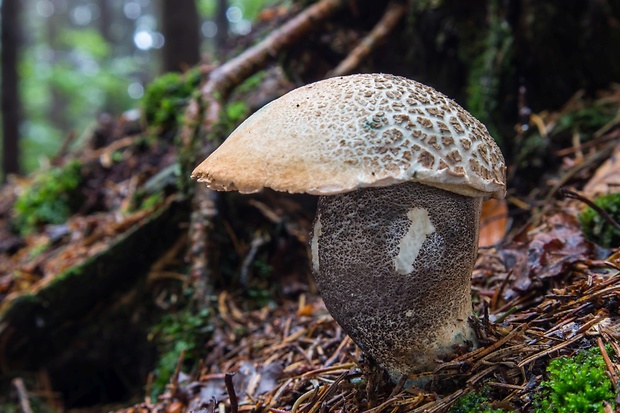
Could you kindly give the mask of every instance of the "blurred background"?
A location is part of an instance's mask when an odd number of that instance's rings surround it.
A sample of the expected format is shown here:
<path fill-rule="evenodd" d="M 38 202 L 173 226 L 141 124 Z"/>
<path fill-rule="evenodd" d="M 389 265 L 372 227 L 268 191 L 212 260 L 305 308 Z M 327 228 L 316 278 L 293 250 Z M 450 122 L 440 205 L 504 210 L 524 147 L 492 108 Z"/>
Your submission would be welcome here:
<path fill-rule="evenodd" d="M 2 98 L 2 112 L 4 157 L 2 179 L 9 173 L 32 171 L 56 152 L 68 133 L 82 134 L 102 114 L 115 115 L 136 106 L 137 101 L 143 96 L 145 85 L 160 73 L 171 71 L 182 71 L 197 63 L 201 56 L 214 61 L 225 58 L 227 47 L 234 47 L 235 39 L 250 33 L 260 11 L 276 0 L 187 0 L 165 1 L 136 0 L 0 0 L 2 36 L 2 76 L 4 83 Z"/>

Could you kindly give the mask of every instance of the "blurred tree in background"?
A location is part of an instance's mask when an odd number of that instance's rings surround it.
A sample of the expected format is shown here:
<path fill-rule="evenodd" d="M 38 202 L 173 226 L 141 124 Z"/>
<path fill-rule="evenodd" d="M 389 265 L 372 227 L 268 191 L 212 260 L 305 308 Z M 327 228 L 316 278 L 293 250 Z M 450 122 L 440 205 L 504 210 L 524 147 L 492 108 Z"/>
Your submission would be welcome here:
<path fill-rule="evenodd" d="M 20 4 L 19 0 L 4 0 L 1 7 L 0 18 L 2 22 L 1 31 L 1 55 L 0 59 L 2 63 L 1 72 L 1 105 L 3 146 L 2 144 L 3 155 L 2 160 L 3 164 L 4 176 L 8 173 L 15 173 L 19 172 L 18 151 L 18 142 L 21 104 L 17 84 L 18 76 L 17 72 L 18 52 L 21 41 L 19 26 Z"/>
<path fill-rule="evenodd" d="M 158 74 L 195 64 L 201 56 L 221 56 L 216 49 L 225 47 L 228 36 L 246 35 L 251 29 L 253 20 L 264 6 L 275 0 L 187 0 L 179 1 L 121 0 L 0 0 L 2 7 L 1 21 L 3 38 L 2 75 L 8 88 L 3 93 L 2 113 L 4 118 L 1 140 L 5 149 L 0 176 L 19 171 L 27 172 L 47 162 L 67 138 L 68 132 L 78 135 L 85 133 L 101 113 L 118 114 L 135 106 L 144 93 L 144 86 Z M 23 99 L 21 122 L 18 95 Z M 11 66 L 17 68 L 13 79 L 11 73 Z M 16 6 L 21 6 L 22 14 L 18 15 Z"/>
<path fill-rule="evenodd" d="M 178 0 L 173 2 L 169 1 L 163 1 L 161 15 L 162 31 L 165 41 L 165 47 L 163 47 L 163 69 L 165 72 L 174 71 L 178 71 L 193 66 L 199 62 L 200 56 L 199 19 L 195 0 Z"/>

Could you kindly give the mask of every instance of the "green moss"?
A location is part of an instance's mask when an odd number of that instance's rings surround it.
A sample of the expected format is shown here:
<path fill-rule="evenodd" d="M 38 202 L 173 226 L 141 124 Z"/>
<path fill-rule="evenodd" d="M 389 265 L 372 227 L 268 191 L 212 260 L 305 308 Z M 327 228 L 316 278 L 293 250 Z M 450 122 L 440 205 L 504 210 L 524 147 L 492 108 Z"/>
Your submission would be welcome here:
<path fill-rule="evenodd" d="M 260 71 L 249 77 L 240 85 L 236 89 L 236 93 L 242 93 L 251 92 L 260 85 L 261 82 L 265 79 L 266 75 L 266 71 Z"/>
<path fill-rule="evenodd" d="M 39 225 L 64 223 L 81 205 L 82 197 L 80 189 L 83 179 L 81 172 L 81 163 L 75 160 L 60 168 L 54 168 L 40 174 L 33 182 L 18 198 L 14 206 L 15 212 L 13 223 L 19 232 L 24 235 L 33 232 Z"/>
<path fill-rule="evenodd" d="M 606 373 L 605 362 L 597 346 L 586 351 L 581 351 L 572 357 L 560 357 L 551 361 L 547 368 L 548 380 L 542 383 L 542 392 L 538 394 L 534 401 L 534 413 L 592 413 L 604 411 L 604 401 L 608 401 L 613 406 L 615 405 L 612 384 Z"/>
<path fill-rule="evenodd" d="M 163 130 L 173 129 L 180 124 L 183 118 L 184 108 L 191 96 L 198 87 L 201 81 L 202 75 L 199 69 L 194 69 L 183 74 L 175 73 L 171 73 L 165 74 L 155 79 L 147 88 L 141 103 L 146 121 L 149 127 L 160 128 Z"/>
<path fill-rule="evenodd" d="M 468 96 L 466 104 L 467 108 L 475 117 L 483 122 L 501 146 L 501 137 L 496 124 L 500 122 L 497 120 L 499 103 L 502 98 L 500 89 L 502 76 L 507 76 L 512 70 L 514 36 L 510 27 L 503 15 L 499 0 L 493 0 L 488 3 L 488 27 L 485 38 L 476 46 L 465 53 L 469 56 L 477 56 L 473 61 L 469 74 L 467 84 L 467 92 Z"/>
<path fill-rule="evenodd" d="M 588 207 L 578 216 L 584 233 L 588 238 L 600 245 L 606 247 L 616 247 L 620 245 L 620 231 L 608 223 L 600 214 L 590 207 Z M 593 202 L 600 207 L 610 215 L 616 222 L 620 222 L 620 193 L 602 195 Z"/>
<path fill-rule="evenodd" d="M 231 124 L 235 124 L 240 122 L 244 118 L 249 114 L 249 108 L 246 103 L 241 101 L 236 101 L 238 102 L 233 102 L 229 103 L 226 107 L 226 113 L 227 119 Z"/>
<path fill-rule="evenodd" d="M 488 396 L 488 389 L 485 388 L 480 392 L 471 393 L 460 398 L 450 410 L 449 413 L 504 413 L 506 410 L 492 408 Z"/>

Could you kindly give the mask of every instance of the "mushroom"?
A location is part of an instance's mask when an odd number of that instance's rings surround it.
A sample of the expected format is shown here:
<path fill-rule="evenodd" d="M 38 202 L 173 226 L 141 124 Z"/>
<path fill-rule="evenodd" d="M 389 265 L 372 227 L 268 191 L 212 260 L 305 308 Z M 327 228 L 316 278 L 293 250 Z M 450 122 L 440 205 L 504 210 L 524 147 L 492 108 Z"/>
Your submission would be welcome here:
<path fill-rule="evenodd" d="M 406 78 L 385 74 L 360 74 L 324 80 L 298 88 L 262 108 L 240 125 L 223 144 L 193 171 L 192 177 L 216 190 L 235 190 L 251 194 L 267 187 L 279 191 L 320 195 L 311 242 L 313 273 L 325 304 L 331 314 L 358 346 L 387 370 L 394 381 L 407 374 L 430 370 L 455 353 L 457 347 L 476 346 L 476 337 L 468 319 L 472 316 L 470 280 L 476 257 L 482 199 L 489 197 L 503 198 L 505 194 L 505 163 L 500 150 L 484 126 L 456 103 L 432 88 Z"/>

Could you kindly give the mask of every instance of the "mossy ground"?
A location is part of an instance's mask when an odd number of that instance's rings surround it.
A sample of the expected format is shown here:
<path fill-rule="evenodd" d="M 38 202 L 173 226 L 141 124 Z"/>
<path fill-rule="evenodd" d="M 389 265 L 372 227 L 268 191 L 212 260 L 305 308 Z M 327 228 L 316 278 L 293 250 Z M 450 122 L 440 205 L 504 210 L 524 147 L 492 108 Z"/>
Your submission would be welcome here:
<path fill-rule="evenodd" d="M 149 128 L 164 130 L 176 130 L 177 126 L 182 122 L 184 112 L 183 110 L 193 93 L 195 93 L 202 78 L 202 74 L 200 70 L 196 68 L 183 74 L 175 73 L 168 73 L 157 78 L 147 88 L 141 104 L 144 112 L 145 119 Z"/>
<path fill-rule="evenodd" d="M 615 406 L 614 400 L 615 396 L 611 381 L 607 375 L 605 362 L 598 346 L 587 350 L 583 350 L 571 357 L 560 357 L 551 361 L 547 368 L 548 380 L 542 383 L 542 391 L 535 399 L 535 413 L 592 413 L 604 411 L 605 401 L 611 406 Z"/>
<path fill-rule="evenodd" d="M 15 214 L 13 221 L 13 225 L 17 231 L 24 235 L 35 231 L 39 226 L 47 224 L 60 224 L 66 222 L 68 218 L 80 206 L 82 198 L 80 191 L 80 186 L 83 180 L 81 173 L 81 162 L 74 160 L 62 167 L 54 168 L 40 173 L 18 198 L 14 207 Z"/>
<path fill-rule="evenodd" d="M 590 413 L 603 412 L 605 402 L 614 407 L 614 394 L 612 384 L 606 372 L 606 365 L 598 347 L 594 347 L 587 350 L 580 351 L 571 357 L 561 357 L 551 360 L 546 370 L 547 380 L 543 381 L 533 400 L 532 407 L 529 411 L 536 413 Z M 469 394 L 460 398 L 454 406 L 450 409 L 449 413 L 502 413 L 508 411 L 501 408 L 493 408 L 491 397 L 490 388 L 486 387 L 480 391 Z"/>
<path fill-rule="evenodd" d="M 612 248 L 620 245 L 620 231 L 612 225 L 599 213 L 589 206 L 578 216 L 584 233 L 591 240 L 602 246 Z M 611 218 L 618 222 L 620 221 L 620 193 L 601 196 L 593 202 L 610 215 Z"/>

